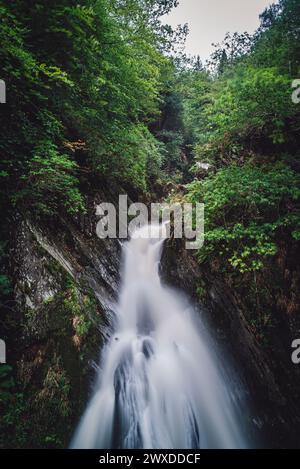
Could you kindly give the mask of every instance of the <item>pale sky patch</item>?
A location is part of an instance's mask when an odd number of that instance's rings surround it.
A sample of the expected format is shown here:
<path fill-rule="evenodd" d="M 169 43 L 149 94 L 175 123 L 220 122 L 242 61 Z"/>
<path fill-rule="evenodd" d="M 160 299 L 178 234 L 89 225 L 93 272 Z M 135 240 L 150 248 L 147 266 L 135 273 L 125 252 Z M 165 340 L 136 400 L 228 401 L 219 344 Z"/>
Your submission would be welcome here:
<path fill-rule="evenodd" d="M 180 0 L 179 6 L 172 11 L 169 15 L 164 18 L 166 23 L 170 24 L 174 27 L 179 24 L 189 23 L 190 32 L 186 44 L 186 53 L 193 55 L 200 55 L 202 62 L 206 60 L 214 50 L 212 43 L 220 43 L 224 38 L 226 33 L 243 32 L 253 33 L 258 27 L 260 23 L 259 16 L 265 8 L 276 2 L 271 0 Z"/>

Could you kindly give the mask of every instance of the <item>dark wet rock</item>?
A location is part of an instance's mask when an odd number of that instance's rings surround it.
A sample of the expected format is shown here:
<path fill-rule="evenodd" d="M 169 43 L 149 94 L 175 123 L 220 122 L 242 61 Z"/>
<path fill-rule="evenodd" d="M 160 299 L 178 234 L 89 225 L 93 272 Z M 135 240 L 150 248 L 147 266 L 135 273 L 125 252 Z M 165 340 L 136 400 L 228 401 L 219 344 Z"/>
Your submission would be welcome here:
<path fill-rule="evenodd" d="M 299 448 L 300 418 L 299 400 L 300 396 L 300 369 L 292 363 L 290 345 L 298 328 L 287 327 L 290 321 L 287 316 L 284 321 L 286 333 L 282 327 L 273 327 L 269 339 L 273 346 L 266 346 L 256 339 L 249 317 L 249 312 L 243 298 L 238 291 L 228 286 L 220 275 L 214 275 L 206 269 L 199 266 L 193 251 L 187 251 L 180 240 L 172 240 L 167 242 L 162 259 L 161 268 L 162 277 L 167 284 L 176 286 L 189 295 L 213 333 L 215 339 L 232 359 L 232 365 L 236 366 L 249 392 L 249 404 L 252 408 L 254 428 L 252 432 L 258 435 L 254 440 L 256 445 L 277 448 Z"/>
<path fill-rule="evenodd" d="M 112 311 L 118 294 L 120 263 L 120 243 L 116 240 L 101 241 L 96 235 L 96 220 L 94 209 L 98 197 L 90 203 L 91 213 L 76 220 L 62 217 L 55 220 L 36 220 L 16 214 L 14 222 L 14 230 L 11 242 L 11 276 L 14 281 L 14 303 L 6 323 L 9 323 L 8 340 L 9 345 L 8 362 L 12 364 L 16 388 L 22 398 L 22 411 L 20 416 L 11 411 L 11 418 L 17 420 L 7 433 L 3 446 L 18 447 L 64 447 L 68 445 L 73 431 L 87 401 L 94 378 L 93 362 L 98 362 L 100 349 L 112 320 Z M 31 423 L 30 413 L 35 416 Z"/>

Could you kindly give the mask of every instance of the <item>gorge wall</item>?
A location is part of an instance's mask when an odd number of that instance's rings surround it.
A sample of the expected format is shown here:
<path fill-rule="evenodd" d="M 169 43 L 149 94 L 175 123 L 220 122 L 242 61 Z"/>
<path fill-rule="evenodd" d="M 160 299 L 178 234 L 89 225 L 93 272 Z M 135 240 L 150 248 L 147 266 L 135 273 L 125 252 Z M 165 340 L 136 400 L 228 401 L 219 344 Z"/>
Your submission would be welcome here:
<path fill-rule="evenodd" d="M 101 347 L 112 319 L 112 312 L 119 289 L 120 255 L 120 242 L 116 240 L 99 240 L 96 235 L 94 206 L 104 198 L 103 194 L 96 194 L 90 201 L 91 212 L 83 217 L 71 220 L 62 217 L 53 223 L 38 221 L 16 214 L 14 221 L 14 233 L 11 240 L 11 274 L 14 280 L 14 300 L 6 313 L 9 326 L 6 332 L 9 365 L 13 364 L 10 378 L 13 382 L 8 391 L 8 399 L 2 424 L 5 429 L 3 447 L 67 447 L 69 441 L 90 394 Z M 299 416 L 297 409 L 299 374 L 293 363 L 287 363 L 288 350 L 279 350 L 275 357 L 257 341 L 249 324 L 246 308 L 241 298 L 218 278 L 200 268 L 192 251 L 186 251 L 182 243 L 171 239 L 166 244 L 161 265 L 162 276 L 166 283 L 180 288 L 194 303 L 199 312 L 212 329 L 214 338 L 228 355 L 241 374 L 249 393 L 249 401 L 253 409 L 253 425 L 257 445 L 272 447 L 298 446 Z M 199 284 L 206 293 L 199 298 Z M 274 341 L 279 331 L 274 330 Z"/>

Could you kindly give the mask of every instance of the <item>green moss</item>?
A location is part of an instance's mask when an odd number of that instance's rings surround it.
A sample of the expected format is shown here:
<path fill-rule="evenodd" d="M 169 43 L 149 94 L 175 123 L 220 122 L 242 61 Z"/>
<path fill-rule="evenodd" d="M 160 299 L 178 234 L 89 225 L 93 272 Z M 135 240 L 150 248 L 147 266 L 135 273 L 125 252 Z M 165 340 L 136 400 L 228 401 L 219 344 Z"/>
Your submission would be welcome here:
<path fill-rule="evenodd" d="M 81 338 L 86 337 L 91 329 L 95 320 L 97 312 L 97 306 L 95 298 L 91 294 L 90 292 L 86 293 L 81 292 L 74 284 L 69 287 L 66 293 L 63 301 L 63 305 L 66 310 L 74 319 L 73 324 L 76 334 Z"/>
<path fill-rule="evenodd" d="M 196 291 L 199 298 L 200 299 L 205 299 L 207 295 L 207 286 L 204 280 L 201 279 L 199 282 L 199 284 Z"/>
<path fill-rule="evenodd" d="M 89 378 L 91 372 L 90 361 L 96 358 L 101 342 L 99 323 L 101 317 L 96 299 L 91 290 L 78 284 L 67 274 L 63 272 L 53 262 L 52 266 L 60 276 L 62 288 L 50 301 L 46 301 L 41 307 L 35 310 L 28 309 L 23 317 L 26 334 L 26 347 L 17 359 L 15 369 L 4 369 L 2 379 L 6 384 L 1 389 L 1 372 L 0 376 L 0 411 L 3 416 L 0 423 L 1 447 L 8 448 L 63 448 L 68 446 L 72 433 L 86 402 Z"/>

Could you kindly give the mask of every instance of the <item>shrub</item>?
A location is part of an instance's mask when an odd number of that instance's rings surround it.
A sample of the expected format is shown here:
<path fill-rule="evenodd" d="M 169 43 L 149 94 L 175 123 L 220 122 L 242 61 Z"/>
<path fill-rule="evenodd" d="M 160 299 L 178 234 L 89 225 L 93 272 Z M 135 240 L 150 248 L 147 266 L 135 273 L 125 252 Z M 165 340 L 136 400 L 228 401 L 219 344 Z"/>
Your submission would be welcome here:
<path fill-rule="evenodd" d="M 205 204 L 205 243 L 199 254 L 202 261 L 216 257 L 220 257 L 226 261 L 226 265 L 243 273 L 249 271 L 259 270 L 263 265 L 266 257 L 275 255 L 277 251 L 277 242 L 280 235 L 295 239 L 299 237 L 300 220 L 299 207 L 300 190 L 299 188 L 300 176 L 283 163 L 259 165 L 248 164 L 242 167 L 233 165 L 221 170 L 202 181 L 196 180 L 188 186 L 188 199 L 193 202 L 201 202 Z"/>

